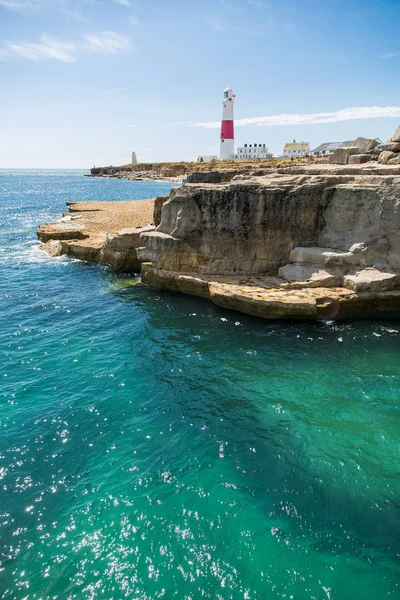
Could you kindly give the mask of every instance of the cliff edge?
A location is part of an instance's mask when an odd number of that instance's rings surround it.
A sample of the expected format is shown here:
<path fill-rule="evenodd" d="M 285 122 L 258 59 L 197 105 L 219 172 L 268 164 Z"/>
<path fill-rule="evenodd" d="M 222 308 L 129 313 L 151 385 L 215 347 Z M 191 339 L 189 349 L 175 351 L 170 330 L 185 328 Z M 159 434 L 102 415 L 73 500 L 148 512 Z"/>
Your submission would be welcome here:
<path fill-rule="evenodd" d="M 142 263 L 142 281 L 151 285 L 208 298 L 218 305 L 265 318 L 337 319 L 364 316 L 392 316 L 400 314 L 400 167 L 368 163 L 361 165 L 305 165 L 260 170 L 238 175 L 236 171 L 224 172 L 220 178 L 216 171 L 194 173 L 183 187 L 173 191 L 162 207 L 161 222 L 155 231 L 142 233 L 137 256 Z"/>

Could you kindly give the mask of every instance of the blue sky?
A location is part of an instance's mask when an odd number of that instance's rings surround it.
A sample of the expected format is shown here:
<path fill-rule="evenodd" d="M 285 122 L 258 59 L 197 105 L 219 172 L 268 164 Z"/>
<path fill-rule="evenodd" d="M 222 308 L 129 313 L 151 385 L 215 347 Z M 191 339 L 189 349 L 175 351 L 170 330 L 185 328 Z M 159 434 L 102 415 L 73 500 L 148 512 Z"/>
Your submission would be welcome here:
<path fill-rule="evenodd" d="M 400 0 L 373 0 L 288 0 L 284 2 L 253 0 L 0 0 L 0 167 L 87 167 L 128 162 L 133 149 L 141 161 L 195 159 L 198 154 L 217 154 L 219 147 L 219 124 L 223 89 L 230 85 L 236 94 L 236 143 L 266 143 L 275 154 L 280 154 L 286 140 L 309 141 L 312 147 L 325 141 L 351 139 L 359 135 L 388 139 L 400 123 Z"/>

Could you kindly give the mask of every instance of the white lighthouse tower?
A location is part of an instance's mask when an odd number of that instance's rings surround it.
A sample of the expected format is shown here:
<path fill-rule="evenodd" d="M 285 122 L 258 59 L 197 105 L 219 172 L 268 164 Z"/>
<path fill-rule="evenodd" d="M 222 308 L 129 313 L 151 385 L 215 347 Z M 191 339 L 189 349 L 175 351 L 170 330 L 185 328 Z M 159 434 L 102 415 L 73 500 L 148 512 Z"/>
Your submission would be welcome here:
<path fill-rule="evenodd" d="M 233 108 L 235 95 L 233 93 L 231 88 L 226 88 L 224 92 L 224 98 L 222 102 L 223 107 L 221 127 L 220 144 L 220 158 L 224 160 L 229 159 L 233 159 L 235 154 L 234 143 L 234 123 Z"/>

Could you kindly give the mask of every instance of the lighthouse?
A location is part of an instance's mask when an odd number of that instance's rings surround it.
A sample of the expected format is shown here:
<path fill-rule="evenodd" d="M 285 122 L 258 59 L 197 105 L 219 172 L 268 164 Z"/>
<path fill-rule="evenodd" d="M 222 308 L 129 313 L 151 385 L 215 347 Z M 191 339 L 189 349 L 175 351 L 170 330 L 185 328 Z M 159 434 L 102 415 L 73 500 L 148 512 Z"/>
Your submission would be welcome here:
<path fill-rule="evenodd" d="M 231 88 L 226 88 L 224 92 L 224 97 L 222 103 L 223 108 L 222 115 L 220 143 L 220 158 L 224 160 L 229 159 L 233 159 L 235 154 L 234 147 L 234 123 L 233 108 L 235 95 L 233 93 Z"/>

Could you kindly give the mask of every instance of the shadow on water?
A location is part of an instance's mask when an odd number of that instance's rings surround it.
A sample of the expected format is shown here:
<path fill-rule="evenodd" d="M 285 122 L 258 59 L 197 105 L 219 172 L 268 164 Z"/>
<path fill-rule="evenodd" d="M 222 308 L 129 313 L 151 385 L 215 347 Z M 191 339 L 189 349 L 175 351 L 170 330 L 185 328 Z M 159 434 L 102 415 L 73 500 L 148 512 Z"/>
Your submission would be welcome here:
<path fill-rule="evenodd" d="M 212 437 L 224 446 L 224 457 L 230 460 L 237 484 L 252 504 L 280 522 L 280 535 L 284 537 L 287 526 L 296 536 L 308 538 L 315 548 L 332 554 L 350 552 L 368 561 L 381 555 L 394 560 L 398 558 L 397 544 L 400 537 L 400 491 L 395 479 L 398 456 L 395 450 L 376 440 L 380 417 L 395 440 L 399 417 L 396 390 L 388 401 L 378 380 L 386 380 L 386 387 L 399 382 L 400 342 L 397 329 L 391 322 L 379 321 L 343 323 L 290 323 L 266 322 L 237 313 L 225 311 L 203 300 L 151 289 L 141 286 L 124 288 L 124 280 L 112 292 L 125 301 L 139 303 L 147 316 L 146 338 L 138 355 L 156 377 L 160 390 L 157 401 L 165 394 L 169 403 L 164 409 L 167 415 L 176 412 L 185 420 L 203 422 Z M 190 380 L 184 375 L 189 364 L 191 372 Z"/>

